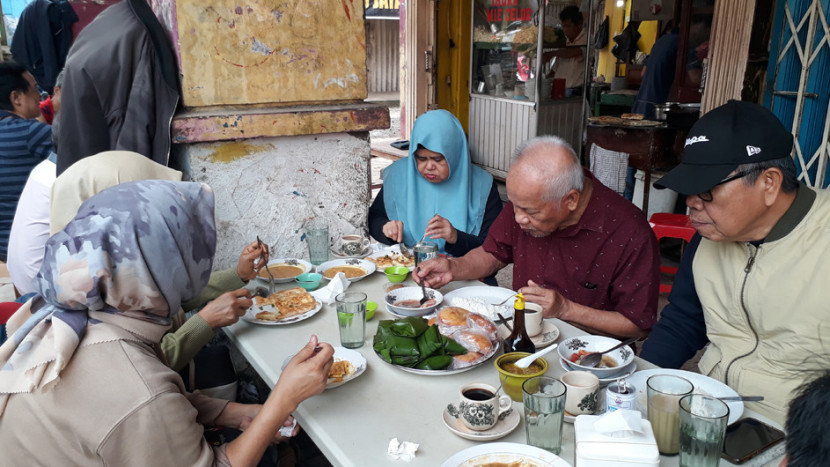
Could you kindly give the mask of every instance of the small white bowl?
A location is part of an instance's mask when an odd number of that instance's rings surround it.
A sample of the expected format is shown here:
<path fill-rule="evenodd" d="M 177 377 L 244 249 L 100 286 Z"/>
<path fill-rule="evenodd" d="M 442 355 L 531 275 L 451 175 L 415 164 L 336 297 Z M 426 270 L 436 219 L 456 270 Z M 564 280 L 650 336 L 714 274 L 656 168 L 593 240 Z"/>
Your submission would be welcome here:
<path fill-rule="evenodd" d="M 384 299 L 387 311 L 393 314 L 406 317 L 411 316 L 423 316 L 431 313 L 443 302 L 443 296 L 439 291 L 428 288 L 426 290 L 428 297 L 434 299 L 435 303 L 424 307 L 417 307 L 396 306 L 395 303 L 408 300 L 418 301 L 424 296 L 421 287 L 402 287 L 391 291 L 387 293 Z"/>
<path fill-rule="evenodd" d="M 610 357 L 617 362 L 617 366 L 610 368 L 591 368 L 579 365 L 570 361 L 571 354 L 578 353 L 580 349 L 589 352 L 600 352 L 611 348 L 620 343 L 621 341 L 609 337 L 588 335 L 569 338 L 565 340 L 559 345 L 557 350 L 560 357 L 566 362 L 567 366 L 574 370 L 582 370 L 591 372 L 600 378 L 607 378 L 619 373 L 627 367 L 634 360 L 634 353 L 630 347 L 624 346 L 605 355 Z"/>

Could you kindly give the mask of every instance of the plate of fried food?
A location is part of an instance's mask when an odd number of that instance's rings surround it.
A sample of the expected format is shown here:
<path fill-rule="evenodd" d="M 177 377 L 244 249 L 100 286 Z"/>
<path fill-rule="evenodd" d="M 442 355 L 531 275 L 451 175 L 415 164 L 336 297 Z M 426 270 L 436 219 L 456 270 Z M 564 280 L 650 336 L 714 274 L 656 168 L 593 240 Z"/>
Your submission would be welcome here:
<path fill-rule="evenodd" d="M 393 246 L 376 252 L 366 257 L 366 260 L 373 262 L 376 266 L 377 271 L 382 272 L 388 267 L 397 266 L 401 266 L 409 268 L 410 272 L 414 270 L 415 266 L 415 258 L 413 253 L 406 251 L 402 252 L 398 245 Z"/>
<path fill-rule="evenodd" d="M 329 371 L 326 387 L 326 389 L 332 389 L 340 386 L 360 376 L 366 369 L 368 364 L 366 358 L 357 351 L 335 345 L 333 358 L 334 362 Z M 281 368 L 284 369 L 295 354 L 292 354 L 285 359 Z"/>
<path fill-rule="evenodd" d="M 347 279 L 352 282 L 358 281 L 368 276 L 375 271 L 375 264 L 364 259 L 352 258 L 347 259 L 338 259 L 325 262 L 317 266 L 317 272 L 323 275 L 323 278 L 330 280 L 339 272 L 343 272 Z"/>
<path fill-rule="evenodd" d="M 316 300 L 305 290 L 300 287 L 295 287 L 272 294 L 267 297 L 255 297 L 253 304 L 242 317 L 243 320 L 252 323 L 266 325 L 285 325 L 308 319 L 319 311 L 322 307 L 322 303 Z"/>
<path fill-rule="evenodd" d="M 264 268 L 260 269 L 256 277 L 263 281 L 268 282 L 270 279 L 268 272 L 269 270 L 273 278 L 275 283 L 284 283 L 292 281 L 296 277 L 301 274 L 312 271 L 312 265 L 307 261 L 295 258 L 277 258 L 269 261 L 267 266 L 268 271 Z"/>

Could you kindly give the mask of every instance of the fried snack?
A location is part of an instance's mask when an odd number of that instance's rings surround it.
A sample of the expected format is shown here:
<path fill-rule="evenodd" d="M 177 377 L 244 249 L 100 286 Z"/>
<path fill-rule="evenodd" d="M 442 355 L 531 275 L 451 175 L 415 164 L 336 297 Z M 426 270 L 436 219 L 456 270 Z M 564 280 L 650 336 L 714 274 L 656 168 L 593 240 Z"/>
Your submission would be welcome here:
<path fill-rule="evenodd" d="M 467 367 L 477 363 L 485 356 L 481 353 L 477 352 L 468 352 L 463 355 L 458 355 L 453 357 L 453 368 L 458 369 Z"/>
<path fill-rule="evenodd" d="M 485 335 L 491 340 L 496 339 L 497 335 L 497 329 L 494 323 L 485 317 L 477 313 L 469 313 L 468 317 L 468 321 L 471 327 L 476 328 L 484 332 Z"/>
<path fill-rule="evenodd" d="M 644 115 L 639 113 L 623 113 L 620 118 L 627 120 L 642 120 L 644 119 Z"/>
<path fill-rule="evenodd" d="M 271 305 L 275 307 L 276 311 L 264 311 L 256 314 L 257 319 L 269 321 L 279 321 L 312 310 L 316 305 L 315 299 L 306 291 L 300 287 L 293 288 L 281 291 L 264 298 L 259 296 L 255 298 L 258 306 Z"/>
<path fill-rule="evenodd" d="M 328 376 L 328 384 L 343 382 L 342 381 L 347 377 L 351 375 L 355 372 L 354 366 L 347 360 L 335 360 L 330 369 Z"/>
<path fill-rule="evenodd" d="M 484 335 L 482 333 L 471 330 L 462 330 L 453 334 L 452 338 L 470 352 L 478 352 L 484 354 L 489 354 L 493 346 L 492 342 Z"/>
<path fill-rule="evenodd" d="M 438 314 L 438 323 L 447 326 L 461 326 L 465 325 L 469 312 L 465 309 L 457 307 L 445 307 Z"/>
<path fill-rule="evenodd" d="M 413 267 L 415 264 L 414 256 L 403 253 L 391 254 L 375 258 L 371 257 L 367 257 L 366 259 L 375 263 L 379 269 L 383 269 L 394 266 Z"/>

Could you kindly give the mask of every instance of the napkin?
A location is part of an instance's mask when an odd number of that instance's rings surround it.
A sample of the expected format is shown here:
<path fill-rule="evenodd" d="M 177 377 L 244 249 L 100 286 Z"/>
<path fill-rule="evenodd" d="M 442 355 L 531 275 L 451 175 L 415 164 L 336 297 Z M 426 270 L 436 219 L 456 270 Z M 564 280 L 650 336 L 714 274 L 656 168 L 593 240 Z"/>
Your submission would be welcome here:
<path fill-rule="evenodd" d="M 330 280 L 328 285 L 320 289 L 309 292 L 313 297 L 319 301 L 326 304 L 330 304 L 334 303 L 335 297 L 344 291 L 349 287 L 350 283 L 343 272 L 339 272 Z"/>
<path fill-rule="evenodd" d="M 419 446 L 419 444 L 406 441 L 399 442 L 397 438 L 394 438 L 389 441 L 388 452 L 389 456 L 396 460 L 402 460 L 406 462 L 412 461 Z"/>
<path fill-rule="evenodd" d="M 294 429 L 296 427 L 297 423 L 297 421 L 295 417 L 291 426 L 285 426 L 281 427 L 279 431 L 282 437 L 291 437 Z"/>
<path fill-rule="evenodd" d="M 594 423 L 594 431 L 610 437 L 619 438 L 625 438 L 630 437 L 635 433 L 644 433 L 641 413 L 635 410 L 619 409 L 605 414 L 599 417 Z"/>

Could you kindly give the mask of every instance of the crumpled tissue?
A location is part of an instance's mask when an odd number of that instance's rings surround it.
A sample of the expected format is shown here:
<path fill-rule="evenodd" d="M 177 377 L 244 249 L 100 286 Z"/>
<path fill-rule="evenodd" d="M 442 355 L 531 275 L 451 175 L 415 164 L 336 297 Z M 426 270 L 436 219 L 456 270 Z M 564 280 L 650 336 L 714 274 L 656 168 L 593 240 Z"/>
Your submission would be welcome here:
<path fill-rule="evenodd" d="M 415 454 L 419 446 L 419 444 L 406 441 L 399 442 L 397 438 L 394 438 L 389 441 L 388 452 L 389 456 L 396 460 L 402 460 L 406 462 L 410 462 L 415 458 Z"/>
<path fill-rule="evenodd" d="M 333 304 L 336 296 L 346 290 L 351 283 L 346 277 L 344 273 L 339 272 L 330 280 L 328 285 L 320 289 L 309 292 L 313 297 L 319 301 L 326 304 Z"/>
<path fill-rule="evenodd" d="M 594 423 L 594 430 L 606 436 L 617 438 L 625 438 L 633 436 L 636 433 L 644 433 L 641 413 L 636 410 L 619 409 L 605 414 L 599 417 Z"/>
<path fill-rule="evenodd" d="M 297 424 L 297 421 L 295 417 L 293 420 L 292 418 L 292 425 L 290 426 L 282 426 L 279 431 L 282 437 L 289 437 L 293 436 L 293 431 Z"/>

